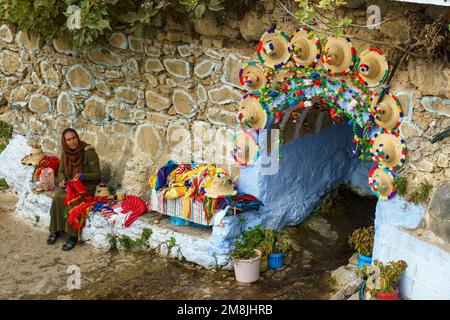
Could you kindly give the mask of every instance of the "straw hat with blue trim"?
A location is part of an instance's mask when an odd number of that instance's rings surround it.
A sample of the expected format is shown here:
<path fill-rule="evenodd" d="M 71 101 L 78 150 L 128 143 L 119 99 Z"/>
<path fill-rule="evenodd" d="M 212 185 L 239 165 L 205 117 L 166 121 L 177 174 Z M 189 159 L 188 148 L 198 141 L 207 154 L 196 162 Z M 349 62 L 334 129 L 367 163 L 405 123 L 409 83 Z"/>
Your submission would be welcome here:
<path fill-rule="evenodd" d="M 107 184 L 105 183 L 101 183 L 97 185 L 95 192 L 95 196 L 105 197 L 109 197 L 111 195 Z"/>
<path fill-rule="evenodd" d="M 231 154 L 233 158 L 239 165 L 243 166 L 247 166 L 252 164 L 259 158 L 260 149 L 256 139 L 254 135 L 256 135 L 255 130 L 251 131 L 244 131 L 236 133 L 231 140 L 231 144 L 232 148 Z"/>
<path fill-rule="evenodd" d="M 379 93 L 375 93 L 371 98 L 371 113 L 374 117 L 375 123 L 380 127 L 384 129 L 391 130 L 396 130 L 400 126 L 403 116 L 403 112 L 399 102 L 397 98 L 393 95 L 389 94 L 385 94 L 381 102 L 377 104 Z"/>
<path fill-rule="evenodd" d="M 264 70 L 254 62 L 249 62 L 244 64 L 240 70 L 239 75 L 240 83 L 245 86 L 247 90 L 252 92 L 254 91 L 258 91 L 263 88 L 266 83 L 266 79 L 265 77 Z"/>
<path fill-rule="evenodd" d="M 260 39 L 257 50 L 258 57 L 263 64 L 270 68 L 279 68 L 285 65 L 289 60 L 291 56 L 289 49 L 289 37 L 281 31 L 277 31 L 274 27 L 265 32 Z"/>
<path fill-rule="evenodd" d="M 371 141 L 372 146 L 371 149 L 371 153 L 373 160 L 378 166 L 382 168 L 386 168 L 393 171 L 397 170 L 404 164 L 406 155 L 406 149 L 405 142 L 398 133 L 399 132 L 385 130 L 381 130 L 380 132 L 376 133 Z"/>
<path fill-rule="evenodd" d="M 306 28 L 301 28 L 296 31 L 293 35 L 290 41 L 289 48 L 292 54 L 293 60 L 297 67 L 304 68 L 314 68 L 320 58 L 321 54 L 321 49 L 320 38 L 315 34 L 310 40 L 309 34 L 309 30 Z"/>
<path fill-rule="evenodd" d="M 231 179 L 223 172 L 218 172 L 215 176 L 211 177 L 208 185 L 204 188 L 206 196 L 210 198 L 227 197 L 233 196 L 237 194 L 237 191 L 234 186 Z"/>
<path fill-rule="evenodd" d="M 361 53 L 355 67 L 356 72 L 359 79 L 362 83 L 368 87 L 375 87 L 381 84 L 386 78 L 388 74 L 389 69 L 388 64 L 384 56 L 377 48 L 371 48 L 366 50 Z"/>
<path fill-rule="evenodd" d="M 374 194 L 381 200 L 386 200 L 391 199 L 395 195 L 394 178 L 393 174 L 386 169 L 381 168 L 377 167 L 373 167 L 369 174 L 369 185 Z"/>
<path fill-rule="evenodd" d="M 250 128 L 257 129 L 262 129 L 266 126 L 267 120 L 267 113 L 261 104 L 258 96 L 253 94 L 249 94 L 244 96 L 243 101 L 242 99 L 241 107 L 238 113 L 237 119 L 241 126 L 245 130 Z"/>
<path fill-rule="evenodd" d="M 343 75 L 351 71 L 356 63 L 356 51 L 351 42 L 349 38 L 341 37 L 336 37 L 330 36 L 327 42 L 325 48 L 322 53 L 322 63 L 327 70 L 328 73 L 332 75 L 338 74 Z"/>

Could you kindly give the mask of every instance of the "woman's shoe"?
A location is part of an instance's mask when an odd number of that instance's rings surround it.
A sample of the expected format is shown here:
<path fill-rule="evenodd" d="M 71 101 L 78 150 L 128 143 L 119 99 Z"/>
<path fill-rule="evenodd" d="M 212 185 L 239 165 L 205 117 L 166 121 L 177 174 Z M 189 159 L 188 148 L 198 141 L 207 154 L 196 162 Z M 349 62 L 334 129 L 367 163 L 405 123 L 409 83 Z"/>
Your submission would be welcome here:
<path fill-rule="evenodd" d="M 59 232 L 53 232 L 55 233 L 50 233 L 47 240 L 47 244 L 52 245 L 55 243 L 59 236 Z"/>
<path fill-rule="evenodd" d="M 63 245 L 62 250 L 64 251 L 68 251 L 72 249 L 76 246 L 78 241 L 77 242 L 77 237 L 73 236 L 70 236 L 66 243 Z"/>

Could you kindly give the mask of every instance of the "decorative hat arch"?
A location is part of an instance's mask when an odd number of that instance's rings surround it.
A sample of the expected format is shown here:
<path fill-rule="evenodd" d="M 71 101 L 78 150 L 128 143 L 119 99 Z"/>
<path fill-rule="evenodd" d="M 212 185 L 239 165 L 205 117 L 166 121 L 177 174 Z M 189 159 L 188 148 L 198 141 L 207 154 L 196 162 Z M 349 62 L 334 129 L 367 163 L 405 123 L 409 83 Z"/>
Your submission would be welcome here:
<path fill-rule="evenodd" d="M 262 129 L 269 129 L 280 120 L 288 111 L 295 118 L 301 109 L 319 106 L 328 110 L 333 120 L 339 122 L 346 120 L 353 128 L 355 144 L 366 147 L 374 162 L 374 167 L 369 173 L 369 187 L 381 199 L 389 199 L 396 193 L 393 181 L 397 171 L 405 161 L 406 150 L 405 142 L 400 136 L 398 131 L 403 115 L 398 99 L 390 93 L 386 93 L 380 101 L 381 92 L 379 87 L 385 81 L 388 71 L 388 64 L 380 51 L 374 47 L 364 51 L 359 58 L 349 38 L 341 37 L 329 37 L 325 46 L 322 48 L 319 37 L 307 29 L 299 29 L 289 38 L 281 31 L 271 28 L 263 35 L 258 44 L 257 53 L 262 66 L 255 62 L 245 63 L 240 72 L 241 83 L 248 91 L 244 97 L 237 119 L 244 133 L 248 136 L 254 137 L 252 143 L 257 145 L 257 137 Z M 243 153 L 249 150 L 249 146 L 244 144 L 245 139 L 233 139 L 232 155 L 235 160 L 244 157 Z M 259 155 L 259 151 L 245 161 L 236 161 L 243 166 L 253 165 Z M 249 97 L 251 97 L 251 112 L 249 112 Z"/>

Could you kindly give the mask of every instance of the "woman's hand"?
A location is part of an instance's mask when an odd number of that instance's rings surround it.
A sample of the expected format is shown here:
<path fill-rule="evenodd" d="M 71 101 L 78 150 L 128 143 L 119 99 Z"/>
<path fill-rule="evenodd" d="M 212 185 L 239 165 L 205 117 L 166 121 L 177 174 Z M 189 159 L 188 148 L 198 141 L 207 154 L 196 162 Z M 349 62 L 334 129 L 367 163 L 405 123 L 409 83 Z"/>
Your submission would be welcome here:
<path fill-rule="evenodd" d="M 57 185 L 62 188 L 65 187 L 66 183 L 64 180 L 62 181 Z"/>
<path fill-rule="evenodd" d="M 75 181 L 79 179 L 80 175 L 80 173 L 77 173 L 73 178 L 72 180 Z"/>

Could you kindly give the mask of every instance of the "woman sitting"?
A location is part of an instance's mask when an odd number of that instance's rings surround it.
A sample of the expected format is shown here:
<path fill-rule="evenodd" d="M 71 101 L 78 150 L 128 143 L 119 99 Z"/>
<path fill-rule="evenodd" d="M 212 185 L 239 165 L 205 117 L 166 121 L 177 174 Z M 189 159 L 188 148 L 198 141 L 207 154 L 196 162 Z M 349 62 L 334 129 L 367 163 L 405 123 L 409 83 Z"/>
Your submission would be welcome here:
<path fill-rule="evenodd" d="M 67 182 L 79 179 L 83 182 L 90 196 L 94 196 L 96 186 L 101 181 L 101 175 L 99 162 L 99 158 L 94 148 L 83 141 L 81 141 L 77 132 L 73 128 L 68 128 L 63 131 L 61 139 L 61 144 L 63 150 L 57 180 L 58 186 L 63 189 L 58 189 L 54 195 L 50 211 L 51 219 L 49 230 L 50 234 L 47 241 L 48 244 L 54 244 L 62 232 L 69 234 L 69 238 L 62 248 L 62 250 L 67 251 L 72 249 L 76 246 L 78 239 L 77 233 L 72 228 L 67 221 L 68 211 L 64 203 L 66 195 L 65 187 Z"/>

